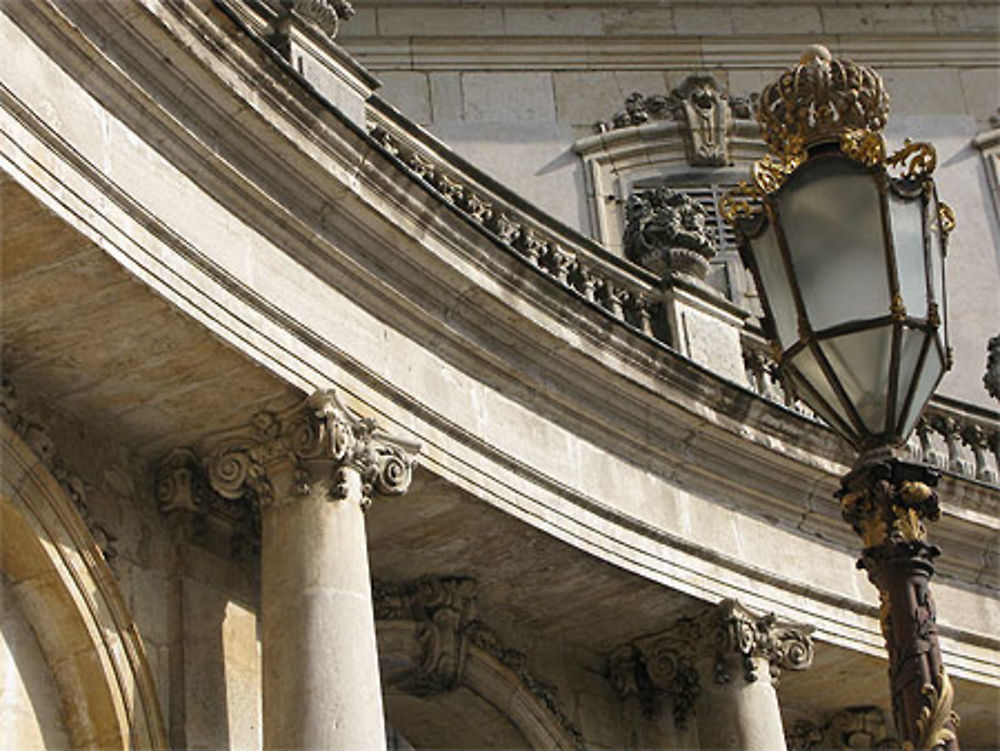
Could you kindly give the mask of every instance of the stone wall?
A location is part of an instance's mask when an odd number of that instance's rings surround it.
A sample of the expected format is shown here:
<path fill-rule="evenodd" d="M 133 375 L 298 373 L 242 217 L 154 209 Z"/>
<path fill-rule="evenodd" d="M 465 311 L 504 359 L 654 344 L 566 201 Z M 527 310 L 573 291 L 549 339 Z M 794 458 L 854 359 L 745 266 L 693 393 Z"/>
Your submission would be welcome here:
<path fill-rule="evenodd" d="M 1000 319 L 1000 298 L 992 292 L 1000 282 L 1000 226 L 990 204 L 990 190 L 980 155 L 971 142 L 997 110 L 1000 76 L 994 43 L 1000 22 L 994 3 L 872 3 L 642 2 L 603 4 L 588 2 L 463 5 L 447 2 L 412 4 L 377 0 L 359 4 L 357 17 L 342 26 L 339 41 L 382 81 L 381 95 L 478 166 L 566 224 L 597 237 L 587 205 L 583 166 L 572 150 L 573 141 L 594 132 L 594 125 L 620 111 L 629 93 L 665 94 L 694 71 L 707 71 L 737 97 L 759 91 L 809 43 L 825 43 L 835 53 L 878 68 L 891 95 L 891 115 L 887 134 L 893 147 L 906 137 L 931 139 L 938 150 L 939 191 L 959 217 L 949 268 L 951 331 L 956 365 L 940 386 L 941 393 L 988 407 L 996 406 L 982 387 L 986 344 Z"/>

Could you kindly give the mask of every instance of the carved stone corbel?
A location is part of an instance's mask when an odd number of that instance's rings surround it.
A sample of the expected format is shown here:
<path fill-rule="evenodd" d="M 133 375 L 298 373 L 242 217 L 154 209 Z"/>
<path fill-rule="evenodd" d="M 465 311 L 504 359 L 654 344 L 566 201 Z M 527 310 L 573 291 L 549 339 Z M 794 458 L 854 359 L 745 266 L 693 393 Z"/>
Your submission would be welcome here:
<path fill-rule="evenodd" d="M 669 99 L 675 118 L 683 124 L 689 163 L 694 166 L 726 166 L 729 162 L 727 135 L 730 125 L 730 102 L 717 80 L 709 74 L 702 73 L 689 76 L 670 93 Z"/>

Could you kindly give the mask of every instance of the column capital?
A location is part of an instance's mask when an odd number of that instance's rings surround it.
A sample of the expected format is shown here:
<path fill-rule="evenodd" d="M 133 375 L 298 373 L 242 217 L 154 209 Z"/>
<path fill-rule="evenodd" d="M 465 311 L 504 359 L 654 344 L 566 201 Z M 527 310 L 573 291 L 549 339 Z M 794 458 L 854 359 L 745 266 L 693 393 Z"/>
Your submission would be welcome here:
<path fill-rule="evenodd" d="M 392 436 L 380 428 L 373 418 L 360 416 L 344 405 L 332 389 L 317 390 L 300 404 L 281 412 L 263 411 L 256 413 L 248 424 L 206 437 L 197 448 L 176 449 L 166 456 L 157 469 L 157 495 L 161 510 L 216 511 L 240 500 L 249 500 L 256 510 L 293 501 L 296 496 L 322 491 L 332 500 L 354 499 L 365 509 L 375 495 L 402 495 L 410 486 L 419 444 Z"/>
<path fill-rule="evenodd" d="M 810 666 L 813 658 L 812 627 L 778 620 L 774 614 L 758 615 L 734 600 L 725 600 L 718 605 L 707 607 L 695 616 L 678 619 L 669 629 L 620 646 L 611 652 L 608 659 L 608 679 L 620 696 L 638 695 L 647 714 L 654 710 L 658 694 L 671 700 L 676 728 L 685 729 L 690 714 L 707 682 L 723 685 L 733 681 L 732 670 L 734 663 L 741 666 L 743 679 L 747 682 L 758 681 L 757 661 L 763 658 L 769 665 L 769 678 L 776 679 L 782 669 L 803 670 Z M 701 674 L 706 664 L 711 667 L 711 677 Z"/>
<path fill-rule="evenodd" d="M 742 663 L 744 680 L 754 682 L 758 677 L 754 658 L 762 658 L 770 665 L 770 678 L 776 679 L 782 669 L 803 670 L 811 666 L 813 656 L 812 627 L 779 620 L 773 613 L 758 615 L 735 600 L 727 599 L 692 621 L 693 630 L 701 634 L 701 652 L 710 651 L 715 660 L 714 682 L 721 684 L 733 680 L 728 668 L 729 658 L 739 658 Z"/>

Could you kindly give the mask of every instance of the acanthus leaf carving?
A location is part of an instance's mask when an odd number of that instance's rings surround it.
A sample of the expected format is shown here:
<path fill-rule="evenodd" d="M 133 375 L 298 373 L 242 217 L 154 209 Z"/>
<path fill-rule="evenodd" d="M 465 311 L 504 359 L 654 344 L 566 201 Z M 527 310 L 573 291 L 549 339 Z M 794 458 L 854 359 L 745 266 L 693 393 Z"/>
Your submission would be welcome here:
<path fill-rule="evenodd" d="M 706 225 L 706 210 L 686 193 L 665 188 L 638 192 L 630 196 L 626 205 L 626 225 L 624 235 L 625 254 L 629 259 L 664 277 L 680 274 L 701 280 L 706 277 L 710 268 L 709 262 L 716 256 L 716 246 Z"/>

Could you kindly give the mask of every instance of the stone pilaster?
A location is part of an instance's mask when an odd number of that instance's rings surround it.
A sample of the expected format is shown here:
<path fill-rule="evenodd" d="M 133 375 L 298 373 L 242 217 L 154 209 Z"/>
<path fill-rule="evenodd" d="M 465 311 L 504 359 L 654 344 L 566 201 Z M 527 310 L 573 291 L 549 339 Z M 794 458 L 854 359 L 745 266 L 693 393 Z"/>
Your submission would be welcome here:
<path fill-rule="evenodd" d="M 676 729 L 685 731 L 694 717 L 700 746 L 707 749 L 785 749 L 783 731 L 774 683 L 782 669 L 802 670 L 809 667 L 814 651 L 808 627 L 778 621 L 773 614 L 758 616 L 733 600 L 726 600 L 694 617 L 680 619 L 667 631 L 639 639 L 616 650 L 609 660 L 609 679 L 625 701 L 637 701 L 628 697 L 637 696 L 647 714 L 656 712 L 662 699 L 670 705 Z M 628 649 L 639 659 L 631 663 L 624 659 Z"/>
<path fill-rule="evenodd" d="M 269 748 L 324 748 L 385 749 L 385 735 L 363 512 L 375 495 L 401 495 L 409 486 L 417 446 L 388 436 L 372 419 L 359 417 L 341 404 L 332 391 L 318 391 L 301 406 L 280 414 L 261 412 L 248 425 L 210 438 L 198 453 L 174 452 L 161 466 L 157 492 L 163 509 L 226 508 L 226 502 L 254 509 L 260 531 L 264 747 Z"/>

